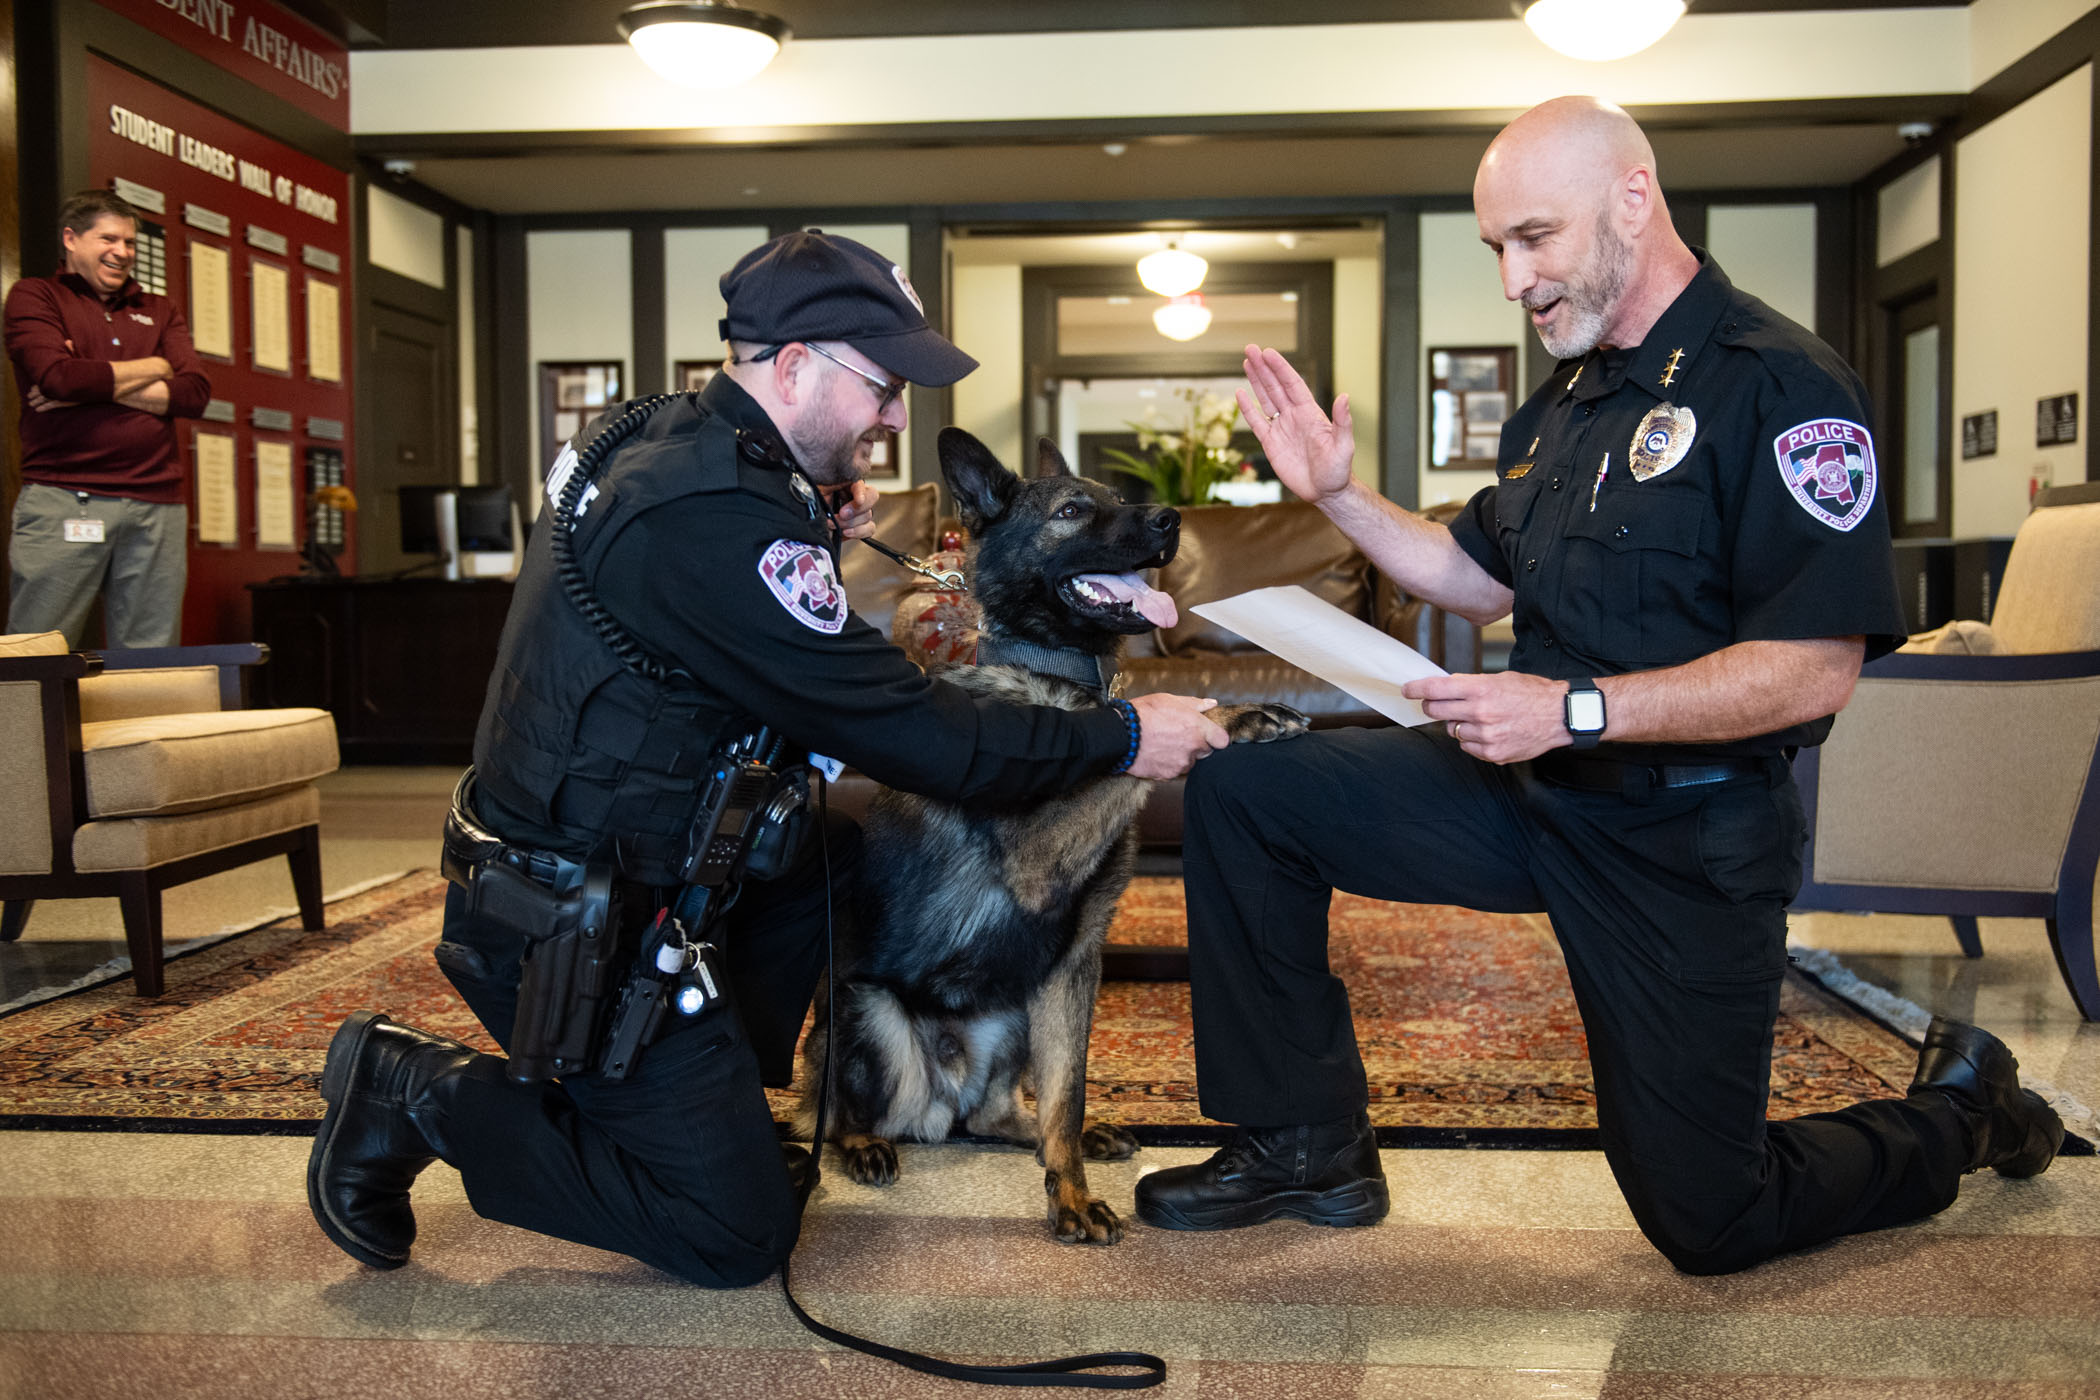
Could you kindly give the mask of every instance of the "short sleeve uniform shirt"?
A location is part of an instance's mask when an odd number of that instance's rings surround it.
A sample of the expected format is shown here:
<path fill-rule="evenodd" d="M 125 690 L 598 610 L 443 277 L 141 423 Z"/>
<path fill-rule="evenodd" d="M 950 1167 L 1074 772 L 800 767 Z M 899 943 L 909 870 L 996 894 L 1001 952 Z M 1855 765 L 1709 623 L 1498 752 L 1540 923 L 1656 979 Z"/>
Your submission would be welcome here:
<path fill-rule="evenodd" d="M 1636 348 L 1599 350 L 1563 363 L 1502 429 L 1496 483 L 1476 494 L 1451 525 L 1459 547 L 1514 592 L 1512 669 L 1560 680 L 1679 666 L 1738 642 L 1865 635 L 1869 660 L 1903 640 L 1886 508 L 1864 390 L 1852 370 L 1810 333 L 1735 287 L 1702 251 L 1698 273 Z M 1822 741 L 1831 725 L 1826 718 L 1734 743 L 1657 746 L 1600 745 L 1599 754 L 1642 759 L 1757 756 Z"/>

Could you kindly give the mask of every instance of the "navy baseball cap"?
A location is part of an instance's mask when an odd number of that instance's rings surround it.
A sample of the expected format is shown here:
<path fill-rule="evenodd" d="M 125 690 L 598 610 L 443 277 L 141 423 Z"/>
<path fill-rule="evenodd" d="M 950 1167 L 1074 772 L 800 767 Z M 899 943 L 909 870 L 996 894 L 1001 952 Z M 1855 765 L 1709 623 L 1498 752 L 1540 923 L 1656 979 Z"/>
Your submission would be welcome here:
<path fill-rule="evenodd" d="M 979 365 L 928 324 L 921 301 L 901 266 L 857 241 L 810 230 L 781 235 L 747 254 L 719 281 L 728 314 L 720 323 L 723 340 L 775 345 L 795 341 L 838 341 L 851 346 L 892 374 L 921 385 L 942 386 L 954 383 Z"/>

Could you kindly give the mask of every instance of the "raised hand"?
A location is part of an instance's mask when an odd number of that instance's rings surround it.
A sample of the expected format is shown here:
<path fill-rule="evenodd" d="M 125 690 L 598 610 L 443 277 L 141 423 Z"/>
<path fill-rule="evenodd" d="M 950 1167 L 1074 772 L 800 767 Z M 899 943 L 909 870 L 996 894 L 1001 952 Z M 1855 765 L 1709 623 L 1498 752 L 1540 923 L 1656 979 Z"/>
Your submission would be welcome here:
<path fill-rule="evenodd" d="M 1336 398 L 1332 420 L 1319 406 L 1302 377 L 1277 350 L 1248 345 L 1243 366 L 1249 383 L 1236 394 L 1243 416 L 1260 443 L 1276 477 L 1299 498 L 1315 502 L 1346 489 L 1351 484 L 1354 443 L 1347 394 Z"/>

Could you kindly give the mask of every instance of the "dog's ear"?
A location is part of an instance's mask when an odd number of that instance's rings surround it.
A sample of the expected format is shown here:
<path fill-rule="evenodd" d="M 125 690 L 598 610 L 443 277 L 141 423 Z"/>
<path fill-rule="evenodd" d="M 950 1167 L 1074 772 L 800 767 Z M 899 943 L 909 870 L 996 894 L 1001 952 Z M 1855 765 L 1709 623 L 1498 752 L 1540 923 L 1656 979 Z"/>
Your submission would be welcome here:
<path fill-rule="evenodd" d="M 1037 445 L 1035 476 L 1039 478 L 1074 475 L 1054 441 L 1046 437 L 1039 437 Z"/>
<path fill-rule="evenodd" d="M 937 450 L 943 476 L 954 493 L 965 528 L 974 533 L 984 524 L 997 519 L 1008 510 L 1019 484 L 1018 479 L 979 440 L 965 430 L 952 426 L 943 428 L 938 435 Z"/>

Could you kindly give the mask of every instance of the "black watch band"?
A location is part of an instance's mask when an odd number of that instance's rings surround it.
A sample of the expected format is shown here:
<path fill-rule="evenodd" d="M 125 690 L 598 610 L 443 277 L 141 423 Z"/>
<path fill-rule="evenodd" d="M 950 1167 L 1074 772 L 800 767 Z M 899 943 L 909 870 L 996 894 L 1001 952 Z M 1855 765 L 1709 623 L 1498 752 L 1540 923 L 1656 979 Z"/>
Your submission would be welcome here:
<path fill-rule="evenodd" d="M 1564 702 L 1564 724 L 1572 738 L 1573 748 L 1582 749 L 1596 747 L 1608 725 L 1604 697 L 1592 678 L 1570 680 Z"/>

